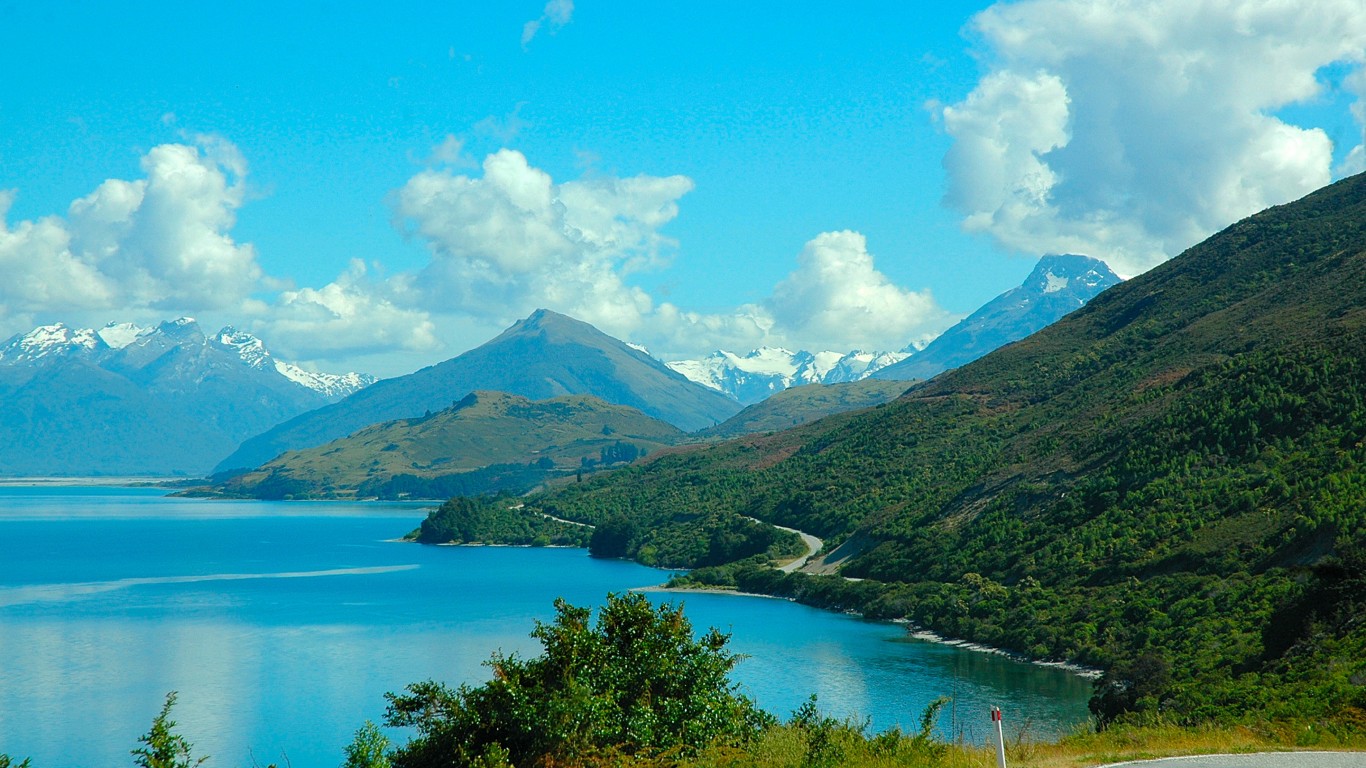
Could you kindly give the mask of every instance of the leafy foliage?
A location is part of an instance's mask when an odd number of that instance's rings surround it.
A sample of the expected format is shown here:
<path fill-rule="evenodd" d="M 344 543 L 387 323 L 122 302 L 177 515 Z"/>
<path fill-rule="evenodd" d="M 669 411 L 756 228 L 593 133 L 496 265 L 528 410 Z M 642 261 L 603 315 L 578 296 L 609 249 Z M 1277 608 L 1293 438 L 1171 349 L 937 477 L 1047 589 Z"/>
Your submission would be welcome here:
<path fill-rule="evenodd" d="M 1360 623 L 1353 555 L 1366 541 L 1366 177 L 1357 177 L 1241 222 L 1174 260 L 1110 290 L 1041 333 L 915 387 L 894 402 L 782 432 L 657 456 L 623 470 L 527 500 L 527 504 L 587 523 L 627 518 L 636 528 L 627 552 L 644 563 L 663 559 L 650 537 L 696 528 L 702 521 L 738 514 L 815 533 L 833 546 L 852 539 L 862 545 L 840 573 L 865 581 L 778 573 L 737 547 L 730 563 L 684 547 L 671 550 L 672 564 L 715 566 L 694 571 L 693 581 L 790 596 L 813 604 L 906 619 L 925 627 L 1043 659 L 1071 659 L 1110 670 L 1107 712 L 1152 710 L 1182 723 L 1248 714 L 1339 719 L 1366 710 L 1366 626 Z M 1143 658 L 1170 675 L 1136 676 Z"/>
<path fill-rule="evenodd" d="M 367 720 L 356 732 L 352 741 L 345 749 L 345 761 L 341 768 L 392 768 L 388 755 L 390 741 L 372 721 Z"/>
<path fill-rule="evenodd" d="M 389 694 L 388 726 L 415 728 L 416 737 L 393 754 L 393 765 L 400 767 L 555 764 L 610 752 L 630 755 L 689 754 L 718 740 L 734 742 L 754 734 L 772 720 L 737 692 L 727 676 L 739 658 L 725 649 L 729 638 L 713 629 L 696 639 L 680 607 L 653 607 L 641 594 L 609 595 L 594 624 L 590 624 L 591 611 L 557 601 L 554 623 L 538 623 L 531 635 L 542 642 L 545 653 L 533 659 L 497 655 L 490 663 L 495 678 L 481 686 L 454 689 L 432 681 L 410 685 L 403 694 Z"/>
<path fill-rule="evenodd" d="M 173 691 L 167 694 L 165 702 L 159 713 L 154 719 L 149 731 L 138 739 L 144 745 L 131 751 L 137 765 L 143 768 L 189 768 L 203 764 L 208 757 L 192 758 L 192 746 L 186 739 L 175 732 L 176 722 L 170 719 L 171 711 L 176 701 L 177 693 Z"/>
<path fill-rule="evenodd" d="M 554 545 L 585 546 L 591 531 L 586 527 L 551 519 L 540 514 L 523 510 L 520 505 L 508 497 L 455 497 L 444 503 L 424 520 L 417 532 L 416 539 L 424 543 L 478 543 L 545 546 Z"/>

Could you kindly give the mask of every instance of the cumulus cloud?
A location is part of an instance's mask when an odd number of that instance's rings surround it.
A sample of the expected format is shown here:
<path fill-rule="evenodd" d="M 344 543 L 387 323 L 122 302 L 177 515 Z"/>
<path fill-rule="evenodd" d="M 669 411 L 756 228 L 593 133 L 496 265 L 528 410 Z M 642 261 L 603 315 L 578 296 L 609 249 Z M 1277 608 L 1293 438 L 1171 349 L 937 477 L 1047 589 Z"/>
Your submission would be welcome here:
<path fill-rule="evenodd" d="M 324 287 L 282 291 L 256 327 L 286 358 L 334 359 L 360 355 L 392 352 L 396 350 L 428 351 L 439 347 L 435 325 L 425 312 L 407 307 L 401 296 L 393 293 L 403 290 L 403 280 L 390 285 L 371 279 L 365 263 L 357 258 L 342 275 Z"/>
<path fill-rule="evenodd" d="M 1119 272 L 1132 275 L 1153 266 L 1239 218 L 1307 193 L 1331 180 L 1333 147 L 1323 129 L 1291 125 L 1274 116 L 1277 109 L 1316 98 L 1322 89 L 1317 73 L 1331 63 L 1357 64 L 1366 59 L 1366 19 L 1357 0 L 1321 0 L 1305 3 L 1210 0 L 1028 0 L 994 5 L 974 18 L 970 27 L 984 42 L 988 71 L 965 100 L 938 110 L 953 145 L 943 161 L 950 178 L 945 202 L 962 212 L 966 229 L 987 232 L 1008 248 L 1031 253 L 1080 252 L 1106 259 Z M 1351 153 L 1341 171 L 1366 164 L 1361 151 Z M 1350 81 L 1361 91 L 1360 68 Z"/>
<path fill-rule="evenodd" d="M 692 189 L 692 181 L 683 176 L 580 180 L 557 184 L 546 172 L 530 165 L 523 154 L 506 148 L 485 158 L 482 177 L 475 178 L 443 169 L 428 169 L 412 177 L 395 196 L 395 212 L 405 230 L 427 242 L 433 258 L 416 282 L 428 310 L 460 306 L 460 311 L 510 320 L 540 306 L 551 306 L 587 321 L 620 328 L 631 328 L 652 306 L 651 298 L 622 279 L 629 273 L 659 263 L 663 252 L 675 244 L 658 230 L 677 215 L 677 199 Z"/>
<path fill-rule="evenodd" d="M 1359 173 L 1366 172 L 1366 69 L 1359 68 L 1344 79 L 1343 86 L 1357 97 L 1351 108 L 1351 112 L 1360 130 L 1359 137 L 1361 142 L 1351 149 L 1337 170 L 1337 175 L 1343 177 Z"/>
<path fill-rule="evenodd" d="M 443 169 L 427 169 L 413 176 L 393 198 L 397 222 L 407 233 L 427 243 L 432 260 L 421 272 L 392 279 L 405 285 L 395 295 L 435 317 L 464 314 L 505 324 L 542 306 L 586 320 L 612 335 L 639 341 L 664 354 L 698 354 L 717 347 L 747 349 L 766 344 L 825 349 L 898 349 L 934 336 L 954 320 L 928 294 L 899 288 L 877 269 L 862 235 L 852 232 L 828 232 L 813 239 L 798 256 L 796 269 L 775 287 L 770 298 L 723 313 L 699 313 L 656 300 L 629 280 L 632 274 L 663 267 L 676 244 L 660 231 L 678 215 L 679 199 L 694 187 L 684 176 L 592 177 L 559 183 L 517 151 L 504 149 L 485 158 L 480 178 Z"/>
<path fill-rule="evenodd" d="M 572 0 L 549 0 L 544 7 L 541 16 L 536 19 L 529 21 L 524 25 L 521 38 L 521 43 L 524 49 L 528 46 L 544 25 L 552 35 L 571 21 L 574 5 Z"/>
<path fill-rule="evenodd" d="M 764 306 L 772 316 L 774 329 L 810 348 L 845 350 L 855 346 L 873 350 L 897 349 L 931 338 L 955 319 L 936 303 L 929 291 L 913 292 L 895 285 L 876 268 L 863 235 L 853 231 L 825 232 L 808 242 L 798 258 L 798 267 L 776 286 Z"/>
<path fill-rule="evenodd" d="M 132 181 L 109 179 L 90 194 L 71 203 L 65 218 L 56 216 L 10 225 L 2 221 L 14 196 L 12 192 L 0 198 L 0 308 L 29 315 L 87 310 L 183 312 L 237 306 L 266 281 L 251 244 L 237 244 L 229 234 L 244 196 L 246 164 L 232 144 L 212 137 L 198 137 L 195 145 L 167 144 L 153 148 L 140 161 L 146 177 Z"/>

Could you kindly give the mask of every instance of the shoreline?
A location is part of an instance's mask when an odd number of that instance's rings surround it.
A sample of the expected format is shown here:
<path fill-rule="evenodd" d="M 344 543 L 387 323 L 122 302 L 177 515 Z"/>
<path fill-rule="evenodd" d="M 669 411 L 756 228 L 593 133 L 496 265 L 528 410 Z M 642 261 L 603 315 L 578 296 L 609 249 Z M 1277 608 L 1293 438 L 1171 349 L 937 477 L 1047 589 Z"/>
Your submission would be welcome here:
<path fill-rule="evenodd" d="M 156 476 L 95 476 L 91 477 L 59 476 L 41 476 L 37 477 L 0 477 L 0 487 L 22 487 L 26 486 L 45 487 L 155 487 L 168 482 L 175 482 L 181 479 Z"/>
<path fill-rule="evenodd" d="M 910 639 L 942 645 L 970 651 L 1002 656 L 1017 662 L 1043 667 L 1057 669 L 1090 680 L 1096 680 L 1104 674 L 1101 670 L 1072 662 L 1039 660 L 1005 649 L 961 639 L 947 638 L 932 631 L 918 627 L 905 618 L 885 620 L 867 619 L 856 611 L 835 611 L 808 605 L 813 609 L 836 613 L 841 613 L 868 621 L 887 623 L 903 627 Z M 670 587 L 666 585 L 633 588 L 628 591 L 646 593 L 717 594 L 741 597 L 751 597 L 798 602 L 795 598 L 729 589 L 716 589 L 700 587 Z"/>
<path fill-rule="evenodd" d="M 670 587 L 665 584 L 650 586 L 629 588 L 629 592 L 656 593 L 701 594 L 711 594 L 741 597 L 749 597 L 794 602 L 798 602 L 793 598 L 742 591 L 731 589 L 713 589 L 697 587 Z"/>
<path fill-rule="evenodd" d="M 916 640 L 949 646 L 967 650 L 1004 656 L 1013 660 L 1034 665 L 1058 669 L 1091 680 L 1099 679 L 1103 674 L 1102 670 L 1072 662 L 1060 661 L 1048 661 L 1032 659 L 1022 654 L 1005 649 L 961 639 L 947 638 L 932 631 L 915 626 L 905 619 L 894 619 L 890 622 L 905 626 L 909 637 Z"/>

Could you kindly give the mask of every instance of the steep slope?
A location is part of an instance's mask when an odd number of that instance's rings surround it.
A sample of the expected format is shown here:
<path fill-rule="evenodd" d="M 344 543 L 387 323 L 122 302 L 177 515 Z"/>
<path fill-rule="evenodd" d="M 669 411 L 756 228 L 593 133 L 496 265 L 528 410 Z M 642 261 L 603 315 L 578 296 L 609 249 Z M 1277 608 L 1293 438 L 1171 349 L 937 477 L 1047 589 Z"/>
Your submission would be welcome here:
<path fill-rule="evenodd" d="M 788 388 L 760 402 L 751 405 L 721 424 L 695 433 L 699 438 L 731 438 L 749 434 L 787 429 L 828 416 L 844 412 L 876 406 L 894 399 L 906 391 L 908 382 L 865 379 L 859 381 L 830 384 L 808 384 Z"/>
<path fill-rule="evenodd" d="M 880 368 L 870 374 L 874 378 L 906 381 L 931 378 L 945 370 L 962 366 L 1004 345 L 1021 339 L 1051 324 L 1068 313 L 1077 310 L 1102 291 L 1121 281 L 1104 262 L 1089 257 L 1073 255 L 1044 256 L 1021 285 L 995 298 L 946 331 L 919 352 L 900 362 Z"/>
<path fill-rule="evenodd" d="M 1366 461 L 1366 177 L 1358 176 L 1240 222 L 1145 275 L 1114 287 L 1043 331 L 918 386 L 893 403 L 776 434 L 669 454 L 532 502 L 561 516 L 593 522 L 633 509 L 642 546 L 656 531 L 729 510 L 811 532 L 853 552 L 842 572 L 865 581 L 787 575 L 747 565 L 695 577 L 913 621 L 923 626 L 1045 658 L 1069 658 L 1110 669 L 1097 714 L 1162 708 L 1168 717 L 1190 721 L 1230 715 L 1230 706 L 1286 717 L 1338 717 L 1366 704 L 1359 680 L 1366 679 Z"/>
<path fill-rule="evenodd" d="M 643 352 L 604 334 L 590 325 L 547 310 L 538 310 L 494 339 L 455 358 L 405 376 L 379 382 L 342 401 L 295 418 L 247 441 L 219 464 L 218 472 L 259 466 L 285 451 L 317 446 L 377 422 L 413 417 L 445 408 L 475 390 L 497 390 L 537 400 L 573 394 L 589 394 L 615 404 L 631 406 L 689 432 L 719 423 L 740 410 L 740 406 L 721 394 L 691 382 Z"/>
<path fill-rule="evenodd" d="M 225 482 L 220 489 L 227 494 L 274 498 L 286 495 L 301 497 L 397 496 L 402 494 L 448 497 L 456 493 L 420 494 L 412 490 L 445 488 L 466 495 L 507 490 L 520 493 L 549 478 L 588 467 L 634 459 L 679 441 L 685 435 L 677 428 L 625 406 L 611 405 L 593 396 L 565 396 L 539 401 L 497 392 L 473 392 L 452 407 L 421 418 L 398 420 L 370 426 L 349 436 L 314 448 L 288 452 L 258 469 Z"/>
<path fill-rule="evenodd" d="M 40 327 L 0 344 L 0 425 L 8 438 L 0 446 L 0 475 L 201 474 L 246 436 L 334 399 L 319 389 L 328 384 L 332 392 L 351 391 L 367 382 L 365 377 L 318 375 L 316 386 L 307 386 L 283 374 L 258 338 L 229 329 L 207 338 L 192 319 L 183 318 L 151 328 L 112 323 L 97 331 L 68 328 L 61 324 Z"/>

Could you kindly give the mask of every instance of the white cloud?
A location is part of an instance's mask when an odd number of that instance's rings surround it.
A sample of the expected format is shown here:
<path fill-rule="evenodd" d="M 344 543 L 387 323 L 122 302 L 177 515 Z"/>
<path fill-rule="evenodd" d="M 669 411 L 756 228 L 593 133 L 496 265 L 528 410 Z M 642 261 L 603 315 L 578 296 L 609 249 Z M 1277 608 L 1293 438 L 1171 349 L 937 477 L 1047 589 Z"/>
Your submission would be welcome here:
<path fill-rule="evenodd" d="M 244 197 L 246 164 L 232 144 L 214 137 L 197 137 L 197 145 L 169 144 L 154 147 L 140 162 L 146 178 L 131 181 L 108 179 L 89 195 L 72 202 L 65 218 L 54 216 L 0 227 L 0 306 L 29 315 L 117 309 L 121 314 L 192 312 L 238 306 L 266 280 L 251 245 L 236 243 L 229 233 Z M 0 219 L 8 208 L 13 194 L 0 198 Z"/>
<path fill-rule="evenodd" d="M 915 292 L 898 287 L 876 268 L 863 235 L 853 231 L 826 232 L 809 241 L 798 258 L 798 267 L 774 288 L 772 296 L 763 303 L 774 320 L 774 330 L 807 349 L 846 351 L 853 348 L 882 351 L 900 348 L 940 332 L 955 319 L 935 302 L 929 291 Z"/>
<path fill-rule="evenodd" d="M 1344 79 L 1343 85 L 1347 90 L 1355 95 L 1356 99 L 1351 108 L 1351 112 L 1358 126 L 1360 142 L 1350 150 L 1336 171 L 1336 175 L 1340 177 L 1366 172 L 1366 68 L 1359 68 Z"/>
<path fill-rule="evenodd" d="M 324 287 L 283 291 L 255 327 L 288 359 L 319 360 L 391 352 L 397 349 L 428 351 L 439 347 L 435 326 L 425 312 L 402 306 L 402 301 L 386 295 L 403 284 L 387 285 L 371 280 L 364 262 L 354 259 L 346 272 Z"/>
<path fill-rule="evenodd" d="M 558 183 L 518 152 L 504 149 L 485 158 L 479 178 L 433 168 L 414 175 L 394 197 L 395 214 L 406 231 L 428 243 L 432 261 L 419 273 L 396 277 L 389 283 L 404 286 L 393 295 L 430 314 L 440 325 L 442 318 L 461 315 L 506 324 L 542 306 L 585 320 L 610 334 L 640 342 L 663 354 L 698 354 L 714 348 L 747 349 L 766 343 L 820 349 L 897 349 L 935 335 L 954 320 L 927 293 L 902 290 L 877 270 L 862 235 L 852 232 L 825 233 L 810 241 L 798 258 L 797 269 L 775 287 L 771 298 L 724 313 L 703 314 L 658 301 L 628 281 L 630 274 L 662 266 L 675 243 L 660 231 L 678 215 L 678 202 L 694 185 L 684 176 L 595 177 Z"/>
<path fill-rule="evenodd" d="M 45 312 L 109 306 L 113 301 L 113 287 L 108 279 L 92 264 L 75 256 L 70 249 L 71 235 L 60 217 L 48 217 L 35 221 L 23 221 L 12 227 L 6 223 L 5 217 L 14 199 L 14 192 L 0 192 L 0 316 L 22 315 L 26 318 Z"/>
<path fill-rule="evenodd" d="M 552 35 L 571 21 L 574 8 L 573 0 L 549 0 L 544 7 L 541 16 L 526 23 L 523 28 L 521 40 L 522 46 L 525 50 L 544 24 Z"/>
<path fill-rule="evenodd" d="M 954 144 L 944 161 L 950 177 L 946 202 L 963 212 L 965 228 L 988 232 L 1006 247 L 1031 253 L 1080 252 L 1106 259 L 1120 273 L 1139 273 L 1239 218 L 1307 193 L 1331 180 L 1332 144 L 1322 129 L 1290 125 L 1274 116 L 1276 109 L 1315 98 L 1322 88 L 1315 75 L 1328 64 L 1366 60 L 1366 19 L 1358 0 L 1228 2 L 1215 0 L 1030 0 L 993 6 L 975 17 L 971 26 L 985 44 L 989 70 L 967 98 L 938 112 Z M 1361 161 L 1359 151 L 1341 169 Z"/>
<path fill-rule="evenodd" d="M 677 199 L 692 189 L 692 182 L 683 176 L 580 180 L 557 184 L 545 171 L 531 166 L 520 152 L 504 149 L 485 158 L 480 179 L 444 170 L 426 170 L 412 177 L 395 196 L 395 212 L 409 232 L 428 242 L 433 261 L 413 283 L 425 298 L 422 307 L 434 311 L 452 310 L 509 321 L 543 305 L 618 330 L 633 328 L 652 307 L 651 297 L 622 280 L 626 273 L 659 263 L 662 253 L 674 243 L 657 230 L 677 215 Z"/>

